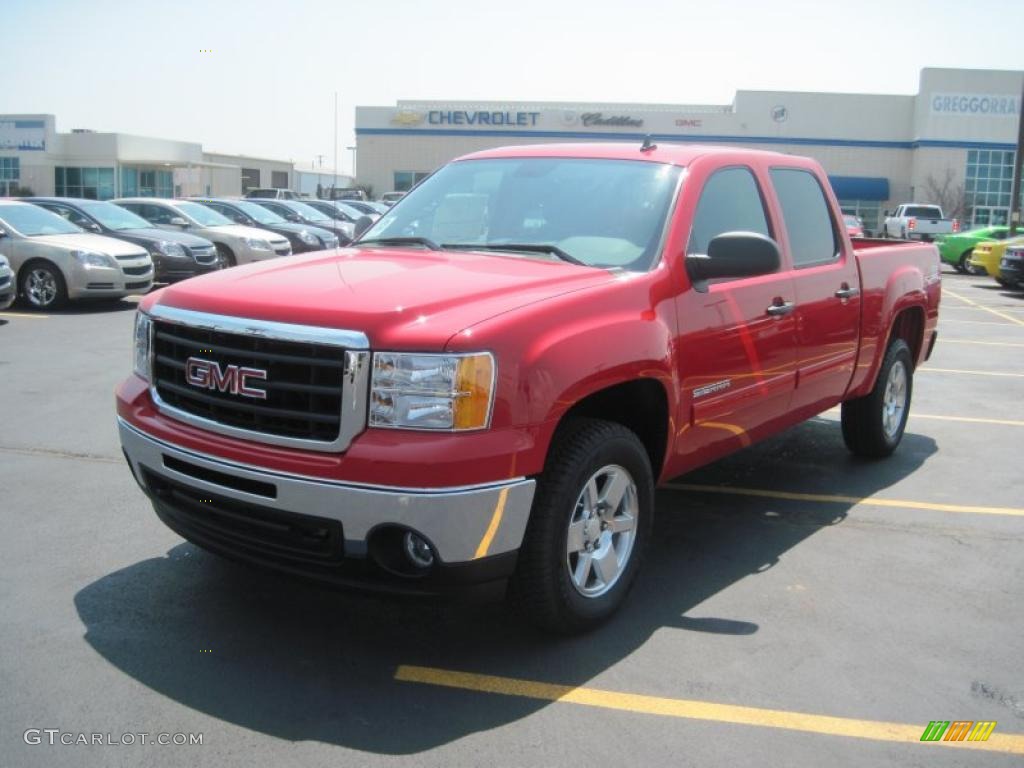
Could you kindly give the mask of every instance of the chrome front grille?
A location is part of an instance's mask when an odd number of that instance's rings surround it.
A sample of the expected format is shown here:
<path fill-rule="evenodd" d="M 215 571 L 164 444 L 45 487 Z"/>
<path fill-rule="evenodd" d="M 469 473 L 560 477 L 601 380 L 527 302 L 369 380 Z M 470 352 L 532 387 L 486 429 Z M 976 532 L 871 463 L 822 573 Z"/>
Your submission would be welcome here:
<path fill-rule="evenodd" d="M 157 305 L 152 311 L 154 321 L 151 349 L 151 394 L 161 412 L 206 429 L 250 440 L 324 451 L 342 451 L 365 426 L 368 389 L 368 341 L 361 333 L 204 314 Z M 257 380 L 257 388 L 265 392 L 266 398 L 233 394 L 233 387 L 224 384 L 223 376 L 243 368 L 265 372 L 266 378 Z M 192 365 L 212 366 L 222 381 L 199 387 L 186 376 L 190 359 L 201 361 Z"/>
<path fill-rule="evenodd" d="M 219 258 L 215 247 L 210 246 L 208 247 L 190 247 L 189 250 L 195 262 L 201 265 L 208 266 L 216 263 Z"/>

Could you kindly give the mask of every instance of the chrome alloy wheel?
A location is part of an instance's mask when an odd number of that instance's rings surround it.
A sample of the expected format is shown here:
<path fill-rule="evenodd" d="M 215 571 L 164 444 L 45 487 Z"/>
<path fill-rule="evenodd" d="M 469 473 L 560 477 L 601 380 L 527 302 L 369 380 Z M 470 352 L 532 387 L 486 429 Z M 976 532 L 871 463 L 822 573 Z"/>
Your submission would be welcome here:
<path fill-rule="evenodd" d="M 634 546 L 639 508 L 637 487 L 630 473 L 620 465 L 607 465 L 594 472 L 579 495 L 569 522 L 566 552 L 566 564 L 572 584 L 581 595 L 588 598 L 600 597 L 612 588 L 626 568 Z"/>
<path fill-rule="evenodd" d="M 58 290 L 56 279 L 52 272 L 47 269 L 37 268 L 30 272 L 25 282 L 25 289 L 28 300 L 36 307 L 47 307 L 57 298 Z"/>
<path fill-rule="evenodd" d="M 883 429 L 889 439 L 895 438 L 899 431 L 907 404 L 907 373 L 905 365 L 902 360 L 897 360 L 890 369 L 884 392 L 882 413 Z"/>

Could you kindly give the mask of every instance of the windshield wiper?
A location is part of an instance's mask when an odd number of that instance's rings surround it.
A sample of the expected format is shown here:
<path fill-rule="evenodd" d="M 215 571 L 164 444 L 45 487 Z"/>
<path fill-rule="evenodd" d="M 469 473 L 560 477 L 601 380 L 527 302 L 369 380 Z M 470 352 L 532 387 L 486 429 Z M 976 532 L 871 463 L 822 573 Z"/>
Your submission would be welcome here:
<path fill-rule="evenodd" d="M 354 245 L 376 244 L 385 245 L 421 245 L 431 250 L 440 250 L 441 246 L 429 238 L 412 236 L 406 237 L 397 236 L 393 237 L 386 237 L 355 241 Z"/>
<path fill-rule="evenodd" d="M 591 266 L 574 257 L 556 245 L 539 243 L 485 243 L 481 244 L 463 243 L 446 243 L 441 246 L 448 249 L 504 251 L 514 252 L 518 251 L 551 254 L 566 262 L 582 266 Z"/>

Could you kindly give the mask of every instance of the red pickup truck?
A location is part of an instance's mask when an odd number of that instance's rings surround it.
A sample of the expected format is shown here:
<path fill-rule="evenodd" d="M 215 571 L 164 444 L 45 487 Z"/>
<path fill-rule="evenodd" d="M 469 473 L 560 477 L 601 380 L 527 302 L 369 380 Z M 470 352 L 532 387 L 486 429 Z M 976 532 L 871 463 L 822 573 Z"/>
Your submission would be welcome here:
<path fill-rule="evenodd" d="M 655 486 L 842 403 L 842 434 L 853 453 L 881 458 L 897 448 L 907 420 L 914 368 L 928 358 L 936 339 L 940 286 L 938 253 L 933 245 L 848 238 L 827 178 L 815 161 L 789 155 L 720 147 L 652 145 L 648 142 L 510 147 L 472 154 L 444 166 L 404 197 L 351 247 L 236 268 L 177 284 L 145 297 L 136 318 L 134 372 L 116 391 L 120 436 L 131 470 L 162 520 L 185 538 L 216 553 L 330 583 L 430 595 L 468 587 L 499 587 L 536 623 L 560 631 L 584 630 L 609 616 L 622 602 L 636 577 L 652 527 Z"/>

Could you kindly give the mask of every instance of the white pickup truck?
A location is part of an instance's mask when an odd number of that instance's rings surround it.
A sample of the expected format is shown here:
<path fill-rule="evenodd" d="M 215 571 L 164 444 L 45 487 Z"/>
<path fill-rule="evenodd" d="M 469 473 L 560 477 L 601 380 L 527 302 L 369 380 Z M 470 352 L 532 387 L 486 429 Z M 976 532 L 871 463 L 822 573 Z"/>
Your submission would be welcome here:
<path fill-rule="evenodd" d="M 912 203 L 899 205 L 892 214 L 887 211 L 881 235 L 886 238 L 916 239 L 931 241 L 934 236 L 952 234 L 959 231 L 959 222 L 955 219 L 945 218 L 941 206 Z"/>

